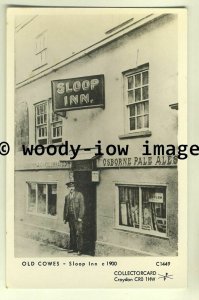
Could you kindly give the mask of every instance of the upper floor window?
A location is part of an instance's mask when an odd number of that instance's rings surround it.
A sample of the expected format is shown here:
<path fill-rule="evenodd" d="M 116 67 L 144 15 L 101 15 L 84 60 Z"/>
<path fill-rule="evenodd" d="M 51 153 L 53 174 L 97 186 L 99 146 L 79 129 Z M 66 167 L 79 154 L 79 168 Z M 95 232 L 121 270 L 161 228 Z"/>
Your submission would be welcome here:
<path fill-rule="evenodd" d="M 149 65 L 147 64 L 125 73 L 125 85 L 124 83 L 125 90 L 125 94 L 127 113 L 127 118 L 126 122 L 127 132 L 142 131 L 149 128 Z"/>
<path fill-rule="evenodd" d="M 46 64 L 47 62 L 47 32 L 45 31 L 37 36 L 35 40 L 35 68 L 38 68 Z"/>
<path fill-rule="evenodd" d="M 36 134 L 36 143 L 39 144 L 45 145 L 46 144 L 57 143 L 62 142 L 62 120 L 60 116 L 56 114 L 52 111 L 52 101 L 50 101 L 46 100 L 46 101 L 39 102 L 39 103 L 35 105 L 35 114 Z"/>

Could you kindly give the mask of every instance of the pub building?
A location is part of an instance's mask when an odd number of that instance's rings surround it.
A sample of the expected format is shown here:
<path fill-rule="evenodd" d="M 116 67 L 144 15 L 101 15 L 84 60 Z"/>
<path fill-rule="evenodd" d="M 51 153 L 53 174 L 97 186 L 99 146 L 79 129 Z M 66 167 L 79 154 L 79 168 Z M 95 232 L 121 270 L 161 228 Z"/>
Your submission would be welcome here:
<path fill-rule="evenodd" d="M 124 19 L 118 19 L 118 23 L 109 28 L 104 29 L 107 21 L 105 15 L 103 24 L 94 30 L 88 20 L 82 23 L 82 29 L 75 29 L 74 18 L 48 15 L 21 16 L 16 18 L 15 47 L 16 58 L 15 131 L 16 148 L 15 159 L 15 235 L 48 242 L 63 248 L 69 248 L 69 226 L 63 223 L 63 215 L 64 201 L 67 190 L 65 183 L 71 180 L 75 180 L 77 190 L 81 191 L 85 200 L 84 233 L 84 252 L 91 255 L 102 256 L 175 256 L 178 252 L 178 183 L 177 161 L 174 157 L 162 155 L 143 156 L 143 145 L 147 141 L 151 144 L 177 145 L 178 73 L 178 16 L 174 14 L 127 14 Z M 23 155 L 22 144 L 27 147 L 41 145 L 46 150 L 49 145 L 55 145 L 57 150 L 62 145 L 66 145 L 66 141 L 75 148 L 81 145 L 75 158 L 69 146 L 65 155 L 63 146 L 62 154 L 50 155 L 45 151 L 42 155 Z M 70 43 L 71 36 L 62 28 L 73 28 L 77 43 Z M 119 147 L 125 149 L 128 144 L 128 154 L 119 152 Z M 96 42 L 96 36 L 102 37 Z M 100 14 L 95 20 L 99 22 Z M 55 148 L 51 147 L 52 154 Z"/>

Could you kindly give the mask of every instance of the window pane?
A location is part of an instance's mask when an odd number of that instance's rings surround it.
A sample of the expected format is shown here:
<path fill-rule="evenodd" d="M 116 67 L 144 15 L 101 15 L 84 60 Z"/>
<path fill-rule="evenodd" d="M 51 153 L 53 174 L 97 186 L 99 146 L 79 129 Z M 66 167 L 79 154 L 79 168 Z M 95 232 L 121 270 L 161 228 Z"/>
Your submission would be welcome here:
<path fill-rule="evenodd" d="M 132 89 L 134 86 L 134 77 L 132 76 L 133 77 L 128 77 L 128 89 Z"/>
<path fill-rule="evenodd" d="M 58 138 L 60 135 L 60 127 L 57 127 L 57 132 L 56 133 Z"/>
<path fill-rule="evenodd" d="M 55 184 L 49 184 L 48 187 L 48 214 L 53 216 L 57 214 L 57 185 Z"/>
<path fill-rule="evenodd" d="M 62 127 L 58 127 L 58 135 L 59 137 L 62 136 Z"/>
<path fill-rule="evenodd" d="M 148 99 L 148 86 L 146 86 L 142 88 L 142 96 L 143 100 L 146 99 Z"/>
<path fill-rule="evenodd" d="M 38 203 L 37 212 L 42 214 L 46 214 L 46 191 L 47 193 L 46 188 L 46 184 L 38 184 Z"/>
<path fill-rule="evenodd" d="M 149 113 L 149 105 L 148 101 L 147 101 L 143 103 L 144 105 L 144 113 Z"/>
<path fill-rule="evenodd" d="M 137 129 L 139 129 L 143 128 L 143 116 L 139 117 L 137 117 Z"/>
<path fill-rule="evenodd" d="M 164 189 L 158 188 L 153 189 L 151 188 L 143 188 L 142 191 L 142 218 L 143 220 L 142 229 L 147 230 L 152 230 L 161 232 L 166 233 L 166 208 L 165 191 Z"/>
<path fill-rule="evenodd" d="M 134 91 L 129 91 L 128 94 L 128 103 L 133 103 L 134 101 Z"/>
<path fill-rule="evenodd" d="M 137 115 L 142 115 L 144 112 L 144 104 L 142 103 L 140 103 L 136 105 L 137 107 Z"/>
<path fill-rule="evenodd" d="M 144 118 L 144 127 L 147 128 L 149 127 L 149 115 L 145 115 Z"/>
<path fill-rule="evenodd" d="M 139 87 L 141 84 L 141 74 L 136 74 L 135 77 L 135 87 Z"/>
<path fill-rule="evenodd" d="M 135 118 L 130 118 L 130 130 L 135 130 L 136 129 L 135 124 Z"/>
<path fill-rule="evenodd" d="M 135 105 L 130 105 L 129 108 L 130 112 L 130 116 L 135 116 Z"/>
<path fill-rule="evenodd" d="M 53 137 L 56 137 L 56 128 L 53 128 Z"/>
<path fill-rule="evenodd" d="M 129 209 L 130 216 L 129 216 L 130 221 L 129 221 L 131 226 L 134 227 L 139 228 L 139 188 L 128 188 L 129 200 L 130 204 Z"/>
<path fill-rule="evenodd" d="M 37 143 L 43 145 L 48 143 L 49 138 L 51 138 L 51 140 L 56 137 L 61 137 L 62 135 L 62 122 L 61 117 L 53 113 L 52 112 L 52 108 L 50 109 L 51 113 L 49 116 L 48 112 L 48 103 L 47 101 L 40 104 L 38 104 L 36 108 L 36 113 L 40 114 L 36 117 L 36 121 L 37 129 L 36 127 L 37 139 Z M 61 142 L 61 138 L 58 139 L 60 140 L 53 140 L 53 142 Z M 48 128 L 49 122 L 51 127 L 48 134 Z M 53 105 L 50 101 L 49 105 Z M 47 135 L 51 135 L 51 137 L 49 136 Z"/>
<path fill-rule="evenodd" d="M 38 144 L 43 145 L 47 144 L 47 139 L 45 138 L 41 139 L 39 139 Z"/>
<path fill-rule="evenodd" d="M 61 137 L 57 138 L 59 137 L 56 138 L 52 138 L 52 143 L 61 143 L 62 142 L 62 138 Z"/>
<path fill-rule="evenodd" d="M 36 213 L 34 212 L 36 212 L 36 184 L 34 183 L 28 183 L 28 212 Z"/>
<path fill-rule="evenodd" d="M 142 74 L 143 81 L 143 85 L 148 84 L 148 71 L 144 72 Z"/>
<path fill-rule="evenodd" d="M 128 187 L 119 187 L 119 224 L 122 225 L 139 228 L 139 190 L 138 188 Z"/>
<path fill-rule="evenodd" d="M 47 137 L 47 127 L 45 127 L 44 130 L 44 136 Z"/>
<path fill-rule="evenodd" d="M 139 88 L 140 89 L 135 89 L 135 101 L 140 101 L 141 99 L 141 89 Z"/>

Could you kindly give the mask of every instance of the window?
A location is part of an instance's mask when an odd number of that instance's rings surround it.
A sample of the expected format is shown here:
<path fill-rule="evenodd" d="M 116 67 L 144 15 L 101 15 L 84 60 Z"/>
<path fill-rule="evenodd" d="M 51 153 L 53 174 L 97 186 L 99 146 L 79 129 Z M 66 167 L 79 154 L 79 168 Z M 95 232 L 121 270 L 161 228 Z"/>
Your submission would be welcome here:
<path fill-rule="evenodd" d="M 47 62 L 47 32 L 44 32 L 42 33 L 36 37 L 35 42 L 35 68 L 38 68 L 46 64 Z"/>
<path fill-rule="evenodd" d="M 119 211 L 118 208 L 116 210 L 118 214 L 117 217 L 117 224 L 119 227 L 136 229 L 134 230 L 140 232 L 166 236 L 167 223 L 166 220 L 166 187 L 152 187 L 132 186 L 118 185 L 119 193 Z"/>
<path fill-rule="evenodd" d="M 54 143 L 61 142 L 62 140 L 62 121 L 60 116 L 56 114 L 52 111 L 52 104 L 51 106 L 51 121 L 50 119 L 51 127 L 51 137 L 52 143 Z"/>
<path fill-rule="evenodd" d="M 47 144 L 48 138 L 48 126 L 47 122 L 48 112 L 48 103 L 47 101 L 41 103 L 36 106 L 36 121 L 37 139 L 37 143 L 40 144 Z"/>
<path fill-rule="evenodd" d="M 52 101 L 43 101 L 35 105 L 36 126 L 36 143 L 39 144 L 45 145 L 46 144 L 54 143 L 58 143 L 62 141 L 62 121 L 60 116 L 56 114 L 52 111 Z"/>
<path fill-rule="evenodd" d="M 125 73 L 125 93 L 127 112 L 127 131 L 130 132 L 148 129 L 149 127 L 149 70 L 148 64 Z"/>
<path fill-rule="evenodd" d="M 28 185 L 28 200 L 27 211 L 30 213 L 49 216 L 55 216 L 57 213 L 57 184 L 53 183 L 39 183 L 29 182 Z"/>

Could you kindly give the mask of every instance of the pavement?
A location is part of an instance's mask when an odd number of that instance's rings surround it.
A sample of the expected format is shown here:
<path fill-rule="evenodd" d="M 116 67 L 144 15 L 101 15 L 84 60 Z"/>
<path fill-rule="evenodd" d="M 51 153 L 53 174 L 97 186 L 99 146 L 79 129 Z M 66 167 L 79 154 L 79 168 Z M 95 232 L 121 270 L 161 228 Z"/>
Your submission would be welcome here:
<path fill-rule="evenodd" d="M 61 248 L 51 244 L 40 241 L 32 240 L 34 239 L 27 238 L 17 235 L 15 237 L 15 257 L 19 257 L 17 258 L 24 257 L 80 257 L 75 253 L 70 253 L 66 252 L 69 250 Z M 87 256 L 89 255 L 81 255 L 81 257 Z"/>

